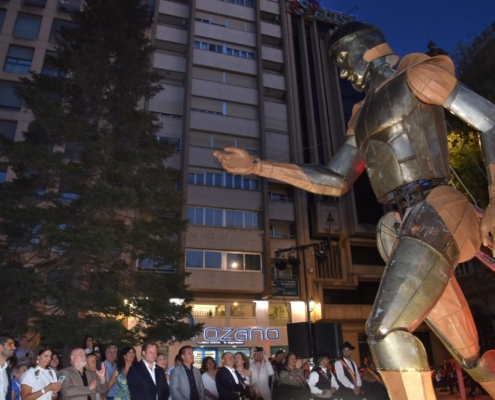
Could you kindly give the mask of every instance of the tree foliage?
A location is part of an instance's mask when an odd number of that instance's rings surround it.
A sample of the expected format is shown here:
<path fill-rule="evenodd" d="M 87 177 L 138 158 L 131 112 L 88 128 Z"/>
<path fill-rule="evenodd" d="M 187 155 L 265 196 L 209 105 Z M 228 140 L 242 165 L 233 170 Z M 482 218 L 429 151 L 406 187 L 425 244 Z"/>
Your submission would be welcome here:
<path fill-rule="evenodd" d="M 2 327 L 23 332 L 29 326 L 50 342 L 78 346 L 85 334 L 91 334 L 100 342 L 132 342 L 145 340 L 187 340 L 199 331 L 200 324 L 192 326 L 184 320 L 191 311 L 192 293 L 185 284 L 185 274 L 166 274 L 136 270 L 136 260 L 147 260 L 148 265 L 175 265 L 181 254 L 177 238 L 186 225 L 178 216 L 183 199 L 173 185 L 178 172 L 167 167 L 163 161 L 173 153 L 172 147 L 158 142 L 156 136 L 161 127 L 156 117 L 138 106 L 160 91 L 159 78 L 150 67 L 153 50 L 145 34 L 149 20 L 147 13 L 138 0 L 87 0 L 83 11 L 73 14 L 73 27 L 60 29 L 56 56 L 46 56 L 50 73 L 33 73 L 23 80 L 17 91 L 25 107 L 33 116 L 22 141 L 14 142 L 3 138 L 0 144 L 0 156 L 7 156 L 16 177 L 0 186 L 0 265 L 2 269 L 0 311 Z M 170 303 L 171 298 L 185 299 L 183 304 Z"/>
<path fill-rule="evenodd" d="M 487 187 L 488 183 L 485 175 L 478 134 L 465 124 L 448 113 L 447 118 L 451 132 L 449 136 L 449 145 L 451 157 L 451 165 L 459 177 L 452 175 L 452 179 L 456 187 L 471 200 L 471 195 L 481 207 L 485 208 L 488 203 Z M 459 80 L 477 93 L 495 104 L 495 64 L 495 22 L 478 36 L 467 42 L 459 42 L 452 55 L 456 68 L 456 73 Z"/>

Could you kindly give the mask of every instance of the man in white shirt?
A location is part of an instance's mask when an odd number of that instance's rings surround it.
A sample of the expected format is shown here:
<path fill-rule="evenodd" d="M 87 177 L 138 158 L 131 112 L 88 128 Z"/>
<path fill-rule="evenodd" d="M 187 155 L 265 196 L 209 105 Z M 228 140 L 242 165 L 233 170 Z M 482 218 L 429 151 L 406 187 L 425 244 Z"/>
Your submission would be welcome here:
<path fill-rule="evenodd" d="M 251 362 L 250 369 L 252 373 L 252 385 L 255 389 L 256 393 L 256 398 L 259 400 L 272 400 L 270 387 L 269 384 L 269 380 L 270 376 L 274 375 L 274 371 L 272 365 L 267 359 L 266 355 L 262 347 L 256 347 L 252 349 L 251 358 Z"/>
<path fill-rule="evenodd" d="M 325 353 L 316 357 L 316 364 L 311 372 L 308 380 L 308 384 L 310 388 L 312 394 L 317 398 L 331 398 L 334 393 L 339 389 L 335 376 L 327 369 L 330 363 L 329 357 Z"/>
<path fill-rule="evenodd" d="M 15 344 L 13 338 L 9 334 L 5 333 L 1 333 L 0 336 L 0 400 L 11 400 L 12 385 L 10 373 L 8 366 L 7 360 L 14 355 L 15 348 Z"/>
<path fill-rule="evenodd" d="M 352 351 L 356 348 L 350 343 L 345 341 L 340 348 L 343 358 L 335 362 L 335 367 L 337 380 L 340 387 L 339 395 L 341 396 L 343 400 L 360 400 L 362 396 L 359 396 L 362 384 L 358 368 L 356 364 L 351 359 Z"/>

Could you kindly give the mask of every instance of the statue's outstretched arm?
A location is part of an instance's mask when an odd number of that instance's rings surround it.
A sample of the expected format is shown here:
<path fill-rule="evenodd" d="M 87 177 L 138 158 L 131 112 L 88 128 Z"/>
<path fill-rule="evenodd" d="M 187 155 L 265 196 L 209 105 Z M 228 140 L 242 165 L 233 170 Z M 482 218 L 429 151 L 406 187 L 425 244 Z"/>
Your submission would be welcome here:
<path fill-rule="evenodd" d="M 337 152 L 327 166 L 315 165 L 302 165 L 283 163 L 279 163 L 252 158 L 244 149 L 229 147 L 225 148 L 224 152 L 214 151 L 214 155 L 220 162 L 225 170 L 234 174 L 252 174 L 281 181 L 310 192 L 317 194 L 333 196 L 340 196 L 347 192 L 352 185 L 357 179 L 364 169 L 364 163 L 356 147 L 355 136 L 347 136 L 345 143 Z"/>
<path fill-rule="evenodd" d="M 472 127 L 480 132 L 483 156 L 488 175 L 490 204 L 486 211 L 481 223 L 481 233 L 484 245 L 487 245 L 489 232 L 495 233 L 495 105 L 465 87 L 455 78 L 452 61 L 447 56 L 437 56 L 414 67 L 408 71 L 408 83 L 410 88 L 420 100 L 428 104 L 441 105 Z"/>

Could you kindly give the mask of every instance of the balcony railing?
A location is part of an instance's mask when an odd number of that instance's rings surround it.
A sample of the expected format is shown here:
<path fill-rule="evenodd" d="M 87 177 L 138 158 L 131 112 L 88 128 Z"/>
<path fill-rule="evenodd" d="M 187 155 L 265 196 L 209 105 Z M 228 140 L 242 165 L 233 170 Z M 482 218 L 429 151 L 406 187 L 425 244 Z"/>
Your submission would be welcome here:
<path fill-rule="evenodd" d="M 338 243 L 332 243 L 326 251 L 321 251 L 315 250 L 314 255 L 315 259 L 316 273 L 317 278 L 322 279 L 343 279 L 343 273 L 342 264 L 341 251 L 340 247 Z"/>

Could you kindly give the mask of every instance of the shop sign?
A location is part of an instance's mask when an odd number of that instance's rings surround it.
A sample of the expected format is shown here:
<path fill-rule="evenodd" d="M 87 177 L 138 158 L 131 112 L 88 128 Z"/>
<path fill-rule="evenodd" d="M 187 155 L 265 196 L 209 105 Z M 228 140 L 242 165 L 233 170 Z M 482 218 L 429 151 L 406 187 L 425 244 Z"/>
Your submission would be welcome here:
<path fill-rule="evenodd" d="M 298 279 L 292 279 L 288 278 L 284 279 L 282 278 L 277 278 L 272 281 L 272 296 L 277 297 L 299 297 L 299 283 Z"/>
<path fill-rule="evenodd" d="M 296 0 L 289 2 L 289 7 L 290 12 L 305 15 L 309 15 L 321 20 L 327 21 L 333 23 L 337 25 L 343 25 L 357 19 L 354 16 L 343 14 L 339 12 L 322 8 L 321 8 L 316 0 Z"/>
<path fill-rule="evenodd" d="M 258 338 L 262 341 L 266 340 L 273 341 L 280 339 L 280 331 L 275 328 L 269 328 L 265 329 L 259 328 L 242 328 L 222 327 L 218 328 L 214 327 L 206 327 L 203 332 L 204 341 L 198 341 L 197 344 L 228 344 L 232 345 L 243 344 L 247 341 L 252 341 Z"/>

